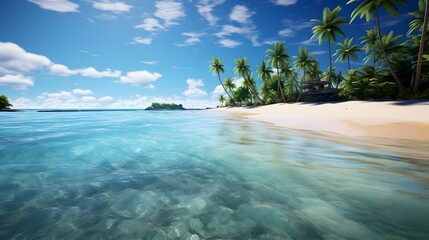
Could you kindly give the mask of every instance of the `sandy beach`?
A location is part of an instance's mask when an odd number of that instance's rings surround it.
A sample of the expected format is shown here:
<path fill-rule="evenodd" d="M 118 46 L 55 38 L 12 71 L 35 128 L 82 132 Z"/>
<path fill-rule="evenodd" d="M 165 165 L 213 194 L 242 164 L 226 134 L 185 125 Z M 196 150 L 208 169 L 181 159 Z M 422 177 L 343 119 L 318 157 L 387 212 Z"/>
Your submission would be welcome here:
<path fill-rule="evenodd" d="M 220 108 L 214 109 L 209 111 L 223 113 L 237 117 L 243 117 L 276 125 L 293 129 L 317 131 L 335 133 L 347 136 L 379 137 L 384 138 L 398 139 L 429 140 L 429 102 L 403 101 L 385 101 L 381 102 L 349 101 L 350 102 L 327 103 L 305 103 L 283 104 L 276 104 L 258 107 L 242 107 Z"/>

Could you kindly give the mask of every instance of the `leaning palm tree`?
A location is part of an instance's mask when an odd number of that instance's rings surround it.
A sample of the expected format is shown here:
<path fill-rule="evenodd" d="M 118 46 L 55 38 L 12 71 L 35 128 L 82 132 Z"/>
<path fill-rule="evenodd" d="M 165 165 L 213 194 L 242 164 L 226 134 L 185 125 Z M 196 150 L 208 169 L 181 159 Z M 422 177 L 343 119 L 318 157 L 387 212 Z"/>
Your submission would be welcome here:
<path fill-rule="evenodd" d="M 250 82 L 251 75 L 250 66 L 249 66 L 246 58 L 237 58 L 239 59 L 235 59 L 234 61 L 236 65 L 234 68 L 234 71 L 236 75 L 243 77 L 245 83 L 246 82 Z M 262 103 L 262 100 L 253 86 L 254 85 L 248 84 L 250 87 L 249 89 L 257 100 L 261 103 Z"/>
<path fill-rule="evenodd" d="M 274 68 L 276 68 L 278 79 L 278 90 L 279 94 L 282 98 L 283 102 L 286 102 L 286 100 L 283 93 L 282 85 L 280 76 L 281 76 L 280 68 L 281 69 L 285 67 L 289 61 L 290 56 L 286 53 L 287 49 L 288 48 L 284 46 L 284 42 L 278 42 L 274 43 L 275 42 L 272 43 L 273 49 L 269 49 L 265 51 L 269 53 L 268 56 L 269 60 Z"/>
<path fill-rule="evenodd" d="M 417 12 L 409 13 L 416 18 L 410 24 L 409 30 L 407 35 L 410 35 L 413 31 L 418 30 L 422 31 L 421 36 L 418 56 L 417 60 L 416 73 L 414 81 L 412 81 L 412 89 L 413 93 L 417 92 L 421 76 L 421 72 L 423 60 L 423 56 L 426 38 L 427 30 L 428 32 L 429 10 L 429 0 L 419 0 L 419 7 Z"/>
<path fill-rule="evenodd" d="M 345 38 L 346 37 L 340 27 L 349 24 L 343 20 L 345 17 L 339 17 L 338 15 L 342 8 L 338 6 L 331 11 L 328 7 L 324 8 L 323 12 L 323 16 L 321 20 L 319 19 L 313 19 L 310 21 L 318 23 L 317 25 L 312 28 L 313 34 L 311 38 L 312 39 L 316 37 L 318 38 L 319 45 L 321 45 L 324 39 L 328 41 L 328 45 L 329 61 L 330 65 L 329 69 L 328 78 L 329 79 L 333 69 L 332 64 L 331 42 L 336 43 L 336 36 L 339 35 Z"/>
<path fill-rule="evenodd" d="M 218 57 L 213 57 L 211 63 L 209 67 L 210 70 L 218 76 L 218 79 L 225 92 L 227 93 L 228 97 L 232 100 L 234 105 L 236 105 L 236 102 L 234 98 L 230 95 L 222 82 L 220 78 L 220 73 L 224 73 L 224 66 L 220 58 Z"/>
<path fill-rule="evenodd" d="M 400 95 L 405 95 L 405 89 L 399 79 L 397 75 L 394 71 L 387 55 L 384 49 L 384 46 L 382 42 L 382 37 L 381 32 L 379 12 L 379 7 L 383 8 L 391 15 L 399 15 L 399 11 L 395 4 L 401 4 L 406 5 L 406 0 L 363 0 L 363 2 L 355 8 L 351 14 L 351 19 L 350 23 L 358 16 L 361 18 L 365 17 L 367 23 L 371 20 L 375 13 L 376 19 L 376 27 L 378 35 L 378 38 L 381 50 L 383 54 L 383 57 L 388 67 L 390 72 L 396 83 L 399 89 Z M 360 1 L 361 0 L 350 0 L 346 3 L 349 4 Z"/>
<path fill-rule="evenodd" d="M 231 96 L 232 95 L 235 88 L 236 88 L 236 84 L 234 83 L 234 79 L 230 77 L 227 77 L 225 80 L 225 84 L 224 84 L 226 89 L 231 92 Z"/>
<path fill-rule="evenodd" d="M 361 44 L 365 44 L 363 47 L 364 50 L 367 55 L 370 51 L 375 51 L 376 44 L 378 40 L 378 36 L 377 31 L 376 29 L 372 29 L 370 30 L 366 30 L 366 35 L 361 37 L 362 41 Z M 373 65 L 375 68 L 375 57 L 373 60 Z"/>
<path fill-rule="evenodd" d="M 308 52 L 308 48 L 299 48 L 299 54 L 298 56 L 294 56 L 295 60 L 294 64 L 295 68 L 302 70 L 303 70 L 303 74 L 302 81 L 301 79 L 299 90 L 300 88 L 299 95 L 296 101 L 298 102 L 300 100 L 302 93 L 303 82 L 306 80 L 306 76 L 307 70 L 310 71 L 314 66 L 317 62 L 314 58 L 313 59 L 314 54 L 309 54 Z"/>
<path fill-rule="evenodd" d="M 347 58 L 348 64 L 348 70 L 350 70 L 351 69 L 350 64 L 350 58 L 354 59 L 352 60 L 357 60 L 357 53 L 362 51 L 363 50 L 359 49 L 358 45 L 352 45 L 353 38 L 345 38 L 344 41 L 344 43 L 339 43 L 337 44 L 341 47 L 334 52 L 334 56 L 338 56 L 336 60 L 337 62 L 339 59 L 342 64 Z"/>

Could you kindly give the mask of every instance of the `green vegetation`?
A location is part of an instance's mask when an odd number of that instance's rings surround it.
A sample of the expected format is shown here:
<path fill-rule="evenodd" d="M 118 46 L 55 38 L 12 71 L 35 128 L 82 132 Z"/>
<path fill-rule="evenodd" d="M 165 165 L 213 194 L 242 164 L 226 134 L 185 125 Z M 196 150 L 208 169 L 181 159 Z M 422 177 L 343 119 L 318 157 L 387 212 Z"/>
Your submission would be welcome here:
<path fill-rule="evenodd" d="M 166 103 L 160 103 L 154 102 L 151 104 L 152 105 L 148 107 L 144 110 L 185 110 L 182 105 L 183 104 Z"/>
<path fill-rule="evenodd" d="M 298 56 L 289 56 L 285 42 L 272 43 L 272 47 L 266 50 L 268 58 L 260 62 L 254 75 L 245 57 L 234 59 L 235 66 L 233 69 L 236 77 L 243 77 L 243 84 L 239 87 L 232 77 L 227 77 L 224 84 L 220 78 L 220 74 L 225 72 L 224 66 L 220 58 L 213 58 L 209 69 L 217 75 L 218 79 L 225 91 L 225 95 L 218 98 L 223 106 L 240 106 L 259 105 L 283 102 L 290 102 L 307 101 L 310 94 L 333 94 L 329 99 L 338 94 L 337 98 L 344 100 L 387 100 L 410 99 L 429 99 L 429 43 L 427 34 L 429 18 L 429 0 L 407 1 L 416 6 L 416 11 L 409 13 L 412 17 L 408 31 L 403 33 L 396 33 L 390 29 L 381 29 L 379 10 L 382 9 L 394 17 L 399 14 L 398 7 L 408 3 L 404 0 L 348 0 L 345 6 L 354 8 L 351 14 L 349 23 L 341 14 L 342 6 L 332 9 L 324 8 L 321 19 L 311 19 L 316 24 L 312 29 L 311 39 L 317 38 L 319 43 L 328 42 L 329 68 L 324 71 L 320 68 L 318 59 L 305 48 L 300 47 Z M 360 42 L 353 42 L 354 38 L 344 34 L 343 29 L 359 21 L 374 22 L 375 28 L 367 30 L 365 35 L 357 38 Z M 347 64 L 347 72 L 342 73 L 332 66 L 332 56 L 342 64 Z M 257 88 L 255 76 L 262 80 L 262 85 Z M 339 36 L 343 39 L 336 43 Z M 362 59 L 357 59 L 362 55 Z"/>
<path fill-rule="evenodd" d="M 3 95 L 0 95 L 0 109 L 8 108 L 14 106 L 11 104 L 10 103 L 7 96 Z"/>

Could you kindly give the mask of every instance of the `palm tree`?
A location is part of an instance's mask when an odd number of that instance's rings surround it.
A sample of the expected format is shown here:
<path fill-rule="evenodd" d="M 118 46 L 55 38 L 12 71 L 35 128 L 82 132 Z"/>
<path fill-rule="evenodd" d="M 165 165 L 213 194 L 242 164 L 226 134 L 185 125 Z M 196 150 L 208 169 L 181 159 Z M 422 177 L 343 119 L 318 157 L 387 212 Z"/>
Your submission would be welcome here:
<path fill-rule="evenodd" d="M 277 72 L 278 79 L 277 85 L 278 83 L 278 92 L 280 92 L 280 94 L 279 94 L 282 98 L 283 102 L 286 102 L 283 92 L 280 75 L 281 75 L 280 70 L 281 69 L 286 65 L 289 60 L 290 56 L 286 53 L 287 49 L 284 45 L 284 42 L 278 42 L 274 43 L 275 42 L 272 43 L 273 49 L 269 49 L 265 51 L 269 53 L 268 56 L 269 60 L 274 68 L 276 68 Z"/>
<path fill-rule="evenodd" d="M 351 19 L 350 23 L 357 17 L 363 18 L 365 16 L 367 23 L 372 19 L 374 14 L 376 15 L 376 27 L 378 35 L 378 38 L 381 50 L 383 54 L 383 57 L 388 66 L 390 72 L 395 81 L 398 86 L 400 94 L 405 96 L 405 89 L 393 69 L 386 53 L 384 47 L 382 40 L 381 29 L 380 25 L 379 12 L 378 8 L 381 7 L 385 9 L 390 15 L 399 15 L 398 9 L 394 4 L 401 4 L 406 5 L 405 0 L 363 0 L 363 2 L 355 8 L 351 14 Z M 348 0 L 347 4 L 354 3 L 360 0 Z"/>
<path fill-rule="evenodd" d="M 347 58 L 348 64 L 348 70 L 350 70 L 350 56 L 353 60 L 357 60 L 357 56 L 356 53 L 363 51 L 357 47 L 359 46 L 357 45 L 351 45 L 353 38 L 345 38 L 344 41 L 344 43 L 339 43 L 337 44 L 341 47 L 334 52 L 334 56 L 338 55 L 338 56 L 336 60 L 337 62 L 339 59 L 342 64 Z"/>
<path fill-rule="evenodd" d="M 368 54 L 371 50 L 374 51 L 375 51 L 376 44 L 378 40 L 378 36 L 377 31 L 376 29 L 372 29 L 370 30 L 366 30 L 367 35 L 361 37 L 362 41 L 361 44 L 365 44 L 363 48 L 364 49 L 366 54 Z M 375 57 L 373 60 L 373 65 L 375 68 Z"/>
<path fill-rule="evenodd" d="M 297 102 L 300 100 L 302 92 L 303 81 L 307 80 L 306 79 L 306 76 L 307 70 L 311 70 L 317 62 L 314 58 L 313 59 L 314 54 L 309 54 L 308 52 L 308 48 L 299 48 L 299 55 L 293 57 L 297 60 L 295 60 L 294 65 L 297 69 L 303 70 L 303 77 L 300 84 L 300 90 Z"/>
<path fill-rule="evenodd" d="M 417 92 L 421 76 L 421 72 L 423 60 L 423 56 L 425 44 L 426 36 L 428 30 L 429 10 L 429 0 L 419 0 L 419 10 L 410 14 L 417 18 L 410 23 L 410 27 L 407 35 L 410 35 L 413 31 L 418 30 L 422 32 L 421 36 L 418 56 L 417 60 L 416 73 L 414 81 L 412 81 L 412 89 L 413 93 Z"/>
<path fill-rule="evenodd" d="M 363 59 L 365 63 L 369 61 L 371 58 L 375 58 L 375 62 L 381 61 L 383 57 L 384 53 L 387 57 L 392 57 L 396 54 L 397 55 L 405 52 L 407 48 L 402 44 L 397 44 L 397 41 L 401 39 L 403 35 L 393 36 L 394 32 L 390 30 L 389 34 L 383 35 L 382 38 L 383 51 L 381 48 L 380 43 L 377 42 L 375 46 L 375 51 L 374 51 Z M 393 70 L 393 65 L 392 68 Z"/>
<path fill-rule="evenodd" d="M 213 57 L 210 65 L 209 68 L 213 73 L 217 74 L 218 78 L 218 79 L 224 90 L 227 94 L 230 99 L 232 99 L 234 105 L 236 105 L 235 99 L 232 97 L 231 96 L 226 89 L 220 78 L 220 73 L 224 73 L 224 66 L 220 58 L 218 57 Z"/>
<path fill-rule="evenodd" d="M 269 67 L 266 61 L 262 61 L 261 65 L 258 65 L 258 71 L 257 69 L 258 75 L 264 82 L 269 80 L 271 76 L 271 75 L 273 72 L 273 71 L 270 66 Z"/>
<path fill-rule="evenodd" d="M 244 82 L 248 82 L 252 81 L 250 79 L 251 75 L 250 66 L 249 66 L 246 58 L 237 58 L 239 59 L 235 59 L 234 61 L 236 65 L 234 68 L 234 71 L 236 75 L 243 77 L 244 81 Z M 262 102 L 262 100 L 257 93 L 254 87 L 248 83 L 247 83 L 250 87 L 249 89 L 255 97 L 261 104 Z"/>
<path fill-rule="evenodd" d="M 234 79 L 230 77 L 227 77 L 225 80 L 225 84 L 224 84 L 226 89 L 231 92 L 231 95 L 236 87 L 236 84 L 234 83 Z"/>
<path fill-rule="evenodd" d="M 221 104 L 222 106 L 226 100 L 224 96 L 222 95 L 220 95 L 218 99 Z"/>
<path fill-rule="evenodd" d="M 328 7 L 324 8 L 322 20 L 318 19 L 312 19 L 311 22 L 316 22 L 319 24 L 312 28 L 313 34 L 311 39 L 317 37 L 320 45 L 321 45 L 324 39 L 328 40 L 329 63 L 330 63 L 328 79 L 329 80 L 333 68 L 332 64 L 331 42 L 336 43 L 336 38 L 337 34 L 345 38 L 346 37 L 340 27 L 349 24 L 343 20 L 345 17 L 337 17 L 342 8 L 338 6 L 331 11 Z"/>

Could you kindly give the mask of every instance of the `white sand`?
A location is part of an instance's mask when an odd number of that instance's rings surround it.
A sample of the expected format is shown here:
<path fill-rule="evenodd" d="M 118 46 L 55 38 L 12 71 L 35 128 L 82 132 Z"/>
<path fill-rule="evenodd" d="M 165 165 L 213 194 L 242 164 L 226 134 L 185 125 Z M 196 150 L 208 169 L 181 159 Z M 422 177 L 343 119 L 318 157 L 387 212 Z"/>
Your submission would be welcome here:
<path fill-rule="evenodd" d="M 312 103 L 277 104 L 259 107 L 250 107 L 218 108 L 209 111 L 225 113 L 239 117 L 244 117 L 277 125 L 294 129 L 331 132 L 349 136 L 364 136 L 402 139 L 429 140 L 429 102 L 400 102 L 396 101 L 378 102 L 351 101 L 349 102 L 316 104 Z"/>

